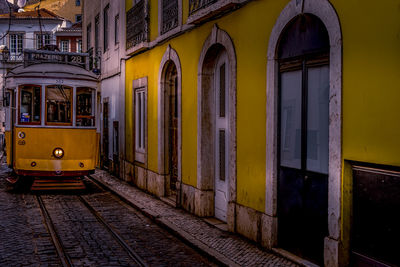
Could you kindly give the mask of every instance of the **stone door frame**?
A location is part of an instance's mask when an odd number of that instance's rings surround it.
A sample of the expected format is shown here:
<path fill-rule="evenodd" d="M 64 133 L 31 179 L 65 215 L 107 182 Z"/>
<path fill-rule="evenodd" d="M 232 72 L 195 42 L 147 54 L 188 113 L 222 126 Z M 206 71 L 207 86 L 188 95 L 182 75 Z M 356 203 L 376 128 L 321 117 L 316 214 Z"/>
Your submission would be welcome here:
<path fill-rule="evenodd" d="M 197 137 L 197 187 L 199 196 L 196 199 L 196 209 L 201 210 L 197 213 L 207 216 L 214 216 L 214 166 L 209 162 L 214 161 L 214 142 L 210 140 L 215 138 L 210 138 L 210 130 L 214 136 L 213 129 L 209 129 L 210 124 L 213 127 L 214 122 L 206 120 L 214 119 L 214 97 L 210 95 L 214 94 L 214 80 L 213 76 L 215 64 L 215 58 L 221 50 L 226 50 L 229 65 L 227 69 L 230 79 L 228 92 L 229 96 L 229 106 L 228 115 L 229 127 L 228 131 L 229 137 L 229 147 L 228 158 L 229 162 L 228 169 L 228 200 L 227 219 L 228 229 L 233 232 L 235 228 L 235 218 L 236 188 L 237 170 L 236 163 L 237 159 L 236 154 L 236 93 L 237 89 L 236 76 L 237 66 L 235 49 L 232 40 L 227 32 L 218 28 L 215 23 L 211 32 L 204 43 L 200 56 L 198 67 L 198 92 Z"/>
<path fill-rule="evenodd" d="M 267 96 L 266 115 L 266 195 L 265 210 L 266 222 L 264 227 L 268 229 L 264 243 L 268 247 L 273 247 L 277 245 L 277 184 L 278 180 L 277 161 L 278 107 L 278 77 L 279 71 L 277 57 L 277 48 L 281 34 L 288 23 L 299 14 L 308 13 L 317 16 L 324 24 L 328 32 L 330 41 L 330 52 L 329 71 L 330 75 L 329 110 L 329 164 L 328 187 L 328 235 L 325 239 L 324 260 L 326 266 L 335 266 L 339 265 L 339 259 L 342 225 L 341 214 L 342 160 L 342 39 L 341 28 L 337 13 L 328 0 L 291 0 L 279 15 L 271 33 L 268 46 L 267 63 L 267 86 L 266 90 Z"/>

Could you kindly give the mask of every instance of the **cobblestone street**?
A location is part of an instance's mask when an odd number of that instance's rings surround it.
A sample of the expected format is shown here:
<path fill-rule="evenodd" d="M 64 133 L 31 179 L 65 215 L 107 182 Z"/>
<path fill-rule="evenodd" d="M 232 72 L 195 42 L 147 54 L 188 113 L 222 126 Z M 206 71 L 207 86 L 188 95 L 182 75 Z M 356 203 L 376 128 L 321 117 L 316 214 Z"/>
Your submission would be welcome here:
<path fill-rule="evenodd" d="M 148 266 L 209 266 L 214 264 L 178 239 L 126 204 L 110 193 L 105 191 L 87 180 L 87 190 L 78 195 L 74 193 L 66 194 L 49 194 L 35 195 L 25 190 L 13 190 L 5 180 L 10 171 L 3 163 L 0 170 L 0 266 Z"/>

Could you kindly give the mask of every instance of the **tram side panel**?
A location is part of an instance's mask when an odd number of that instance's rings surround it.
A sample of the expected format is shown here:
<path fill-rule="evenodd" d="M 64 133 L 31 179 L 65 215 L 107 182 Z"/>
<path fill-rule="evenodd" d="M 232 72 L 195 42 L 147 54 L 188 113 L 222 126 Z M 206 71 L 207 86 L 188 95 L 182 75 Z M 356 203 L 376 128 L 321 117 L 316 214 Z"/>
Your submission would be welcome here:
<path fill-rule="evenodd" d="M 13 144 L 15 148 L 14 164 L 14 168 L 17 174 L 22 175 L 60 175 L 64 176 L 75 175 L 83 175 L 95 169 L 97 157 L 97 143 L 98 137 L 95 129 L 59 128 L 42 128 L 14 127 L 15 136 Z M 63 153 L 62 158 L 57 158 L 57 154 L 56 149 L 62 149 Z"/>
<path fill-rule="evenodd" d="M 10 130 L 6 130 L 5 133 L 5 141 L 6 147 L 5 145 L 6 159 L 7 164 L 11 169 L 12 165 L 11 157 L 12 155 L 11 151 L 13 144 L 12 146 L 11 138 L 12 140 L 11 134 L 12 134 Z"/>

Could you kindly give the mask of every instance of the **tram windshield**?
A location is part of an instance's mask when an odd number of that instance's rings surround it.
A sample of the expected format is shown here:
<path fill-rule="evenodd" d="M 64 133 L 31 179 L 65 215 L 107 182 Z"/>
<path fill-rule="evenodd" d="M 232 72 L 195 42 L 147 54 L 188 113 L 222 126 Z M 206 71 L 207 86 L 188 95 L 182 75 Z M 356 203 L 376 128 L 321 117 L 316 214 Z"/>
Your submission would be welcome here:
<path fill-rule="evenodd" d="M 19 123 L 24 124 L 40 124 L 41 100 L 41 86 L 33 85 L 25 85 L 20 87 L 20 106 L 19 119 Z"/>
<path fill-rule="evenodd" d="M 77 100 L 76 103 L 76 126 L 94 126 L 95 124 L 94 107 L 94 92 L 95 92 L 92 88 L 81 87 L 76 89 Z"/>
<path fill-rule="evenodd" d="M 62 124 L 71 125 L 72 123 L 71 116 L 72 118 L 71 108 L 72 92 L 72 88 L 67 86 L 59 85 L 46 86 L 46 111 L 47 109 L 46 116 L 46 123 L 51 124 Z"/>

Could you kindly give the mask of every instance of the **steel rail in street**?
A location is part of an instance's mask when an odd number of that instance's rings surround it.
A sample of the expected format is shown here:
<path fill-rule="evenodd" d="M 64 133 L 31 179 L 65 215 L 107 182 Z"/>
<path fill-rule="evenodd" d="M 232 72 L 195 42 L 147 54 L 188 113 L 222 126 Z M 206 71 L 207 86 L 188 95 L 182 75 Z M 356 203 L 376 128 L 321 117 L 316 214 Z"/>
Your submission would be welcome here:
<path fill-rule="evenodd" d="M 79 199 L 86 207 L 96 218 L 108 231 L 121 246 L 137 264 L 141 266 L 146 267 L 148 266 L 140 256 L 127 244 L 119 234 L 115 231 L 111 225 L 106 222 L 103 218 L 83 197 L 79 195 L 80 196 L 77 196 Z"/>
<path fill-rule="evenodd" d="M 65 251 L 65 249 L 61 242 L 61 241 L 56 231 L 52 220 L 45 206 L 41 197 L 42 196 L 36 195 L 43 216 L 45 225 L 49 232 L 53 243 L 55 246 L 56 250 L 61 262 L 63 267 L 72 267 L 73 265 L 70 258 L 69 257 Z"/>

